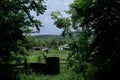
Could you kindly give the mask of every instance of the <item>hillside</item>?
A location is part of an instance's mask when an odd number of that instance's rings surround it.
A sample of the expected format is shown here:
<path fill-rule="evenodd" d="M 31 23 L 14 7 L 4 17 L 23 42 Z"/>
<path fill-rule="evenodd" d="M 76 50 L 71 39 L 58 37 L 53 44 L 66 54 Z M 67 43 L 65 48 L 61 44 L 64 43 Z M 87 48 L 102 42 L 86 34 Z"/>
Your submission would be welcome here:
<path fill-rule="evenodd" d="M 68 37 L 63 37 L 60 35 L 38 35 L 34 37 L 44 40 L 53 40 L 54 39 L 60 41 L 60 40 L 63 41 L 69 41 L 71 39 Z"/>

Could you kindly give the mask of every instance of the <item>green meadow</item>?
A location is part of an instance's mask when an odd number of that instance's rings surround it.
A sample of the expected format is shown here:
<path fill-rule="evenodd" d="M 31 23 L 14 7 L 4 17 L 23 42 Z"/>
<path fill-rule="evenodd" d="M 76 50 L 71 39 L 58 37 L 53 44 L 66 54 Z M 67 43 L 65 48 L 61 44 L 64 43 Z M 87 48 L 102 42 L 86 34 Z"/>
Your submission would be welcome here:
<path fill-rule="evenodd" d="M 68 55 L 70 52 L 71 51 L 62 50 L 64 51 L 54 50 L 50 50 L 48 54 L 45 53 L 40 50 L 36 51 L 34 50 L 30 50 L 28 53 L 27 57 L 27 61 L 28 63 L 32 62 L 36 62 L 45 63 L 45 58 L 44 60 L 43 54 L 45 54 L 47 58 L 48 57 L 59 57 L 60 61 L 60 74 L 50 75 L 45 75 L 34 73 L 27 74 L 23 73 L 19 74 L 20 80 L 70 80 L 71 78 L 70 79 L 71 76 L 69 75 L 73 74 L 67 69 L 67 59 Z"/>
<path fill-rule="evenodd" d="M 30 62 L 44 62 L 44 58 L 43 54 L 45 54 L 47 58 L 48 57 L 59 57 L 61 59 L 67 59 L 68 55 L 70 52 L 71 51 L 62 50 L 64 51 L 54 50 L 50 50 L 48 54 L 47 54 L 44 52 L 40 50 L 36 51 L 34 50 L 30 50 L 28 53 L 27 57 L 27 61 Z"/>

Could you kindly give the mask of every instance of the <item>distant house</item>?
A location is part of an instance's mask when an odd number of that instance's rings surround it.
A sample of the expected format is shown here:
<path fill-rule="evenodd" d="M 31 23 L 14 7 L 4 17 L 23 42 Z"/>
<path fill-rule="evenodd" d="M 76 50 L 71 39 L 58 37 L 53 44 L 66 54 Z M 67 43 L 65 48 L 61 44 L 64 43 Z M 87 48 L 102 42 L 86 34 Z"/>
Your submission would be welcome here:
<path fill-rule="evenodd" d="M 34 50 L 40 50 L 40 47 L 39 46 L 35 46 L 31 48 Z"/>
<path fill-rule="evenodd" d="M 51 48 L 45 47 L 41 50 L 44 52 L 48 53 L 50 49 Z"/>
<path fill-rule="evenodd" d="M 60 50 L 68 50 L 69 49 L 69 45 L 67 44 L 64 45 L 57 48 Z"/>

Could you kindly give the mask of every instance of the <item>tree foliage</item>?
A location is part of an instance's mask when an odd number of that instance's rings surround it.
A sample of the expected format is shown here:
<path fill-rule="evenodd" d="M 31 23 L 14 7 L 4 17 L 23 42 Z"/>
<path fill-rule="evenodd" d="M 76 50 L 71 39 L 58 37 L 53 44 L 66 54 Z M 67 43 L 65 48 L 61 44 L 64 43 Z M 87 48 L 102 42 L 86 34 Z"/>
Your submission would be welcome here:
<path fill-rule="evenodd" d="M 39 31 L 39 26 L 41 26 L 41 22 L 34 19 L 34 18 L 30 13 L 30 11 L 36 11 L 38 15 L 41 14 L 43 14 L 45 10 L 46 9 L 44 5 L 41 4 L 43 4 L 43 0 L 36 0 L 38 1 L 32 0 L 17 0 L 19 1 L 13 0 L 1 0 L 0 3 L 0 31 L 1 36 L 0 37 L 0 43 L 1 51 L 0 49 L 1 54 L 5 54 L 6 52 L 6 54 L 13 50 L 13 51 L 16 50 L 15 47 L 18 40 L 23 39 L 24 33 L 30 31 L 29 29 L 30 25 L 32 27 L 36 26 L 36 27 Z"/>
<path fill-rule="evenodd" d="M 35 11 L 37 15 L 43 14 L 45 12 L 46 8 L 45 4 L 44 6 L 43 3 L 44 5 L 44 0 L 1 0 L 0 3 L 0 65 L 8 66 L 6 65 L 10 64 L 8 62 L 10 59 L 11 54 L 9 53 L 13 52 L 17 53 L 17 51 L 19 48 L 17 45 L 19 41 L 24 39 L 24 35 L 26 32 L 30 32 L 29 26 L 30 27 L 35 27 L 39 30 L 40 25 L 41 27 L 41 22 L 37 20 L 34 19 L 34 15 L 33 17 L 30 12 L 33 11 Z M 1 70 L 1 66 L 0 68 Z M 2 73 L 1 71 L 0 73 Z"/>
<path fill-rule="evenodd" d="M 71 71 L 72 69 L 72 73 L 73 71 L 76 75 L 73 76 L 76 76 L 77 75 L 78 76 L 74 79 L 81 80 L 87 80 L 89 77 L 89 80 L 92 78 L 90 77 L 94 72 L 94 68 L 88 61 L 88 48 L 90 44 L 90 41 L 88 40 L 91 40 L 89 36 L 88 35 L 90 30 L 86 28 L 82 27 L 80 29 L 80 21 L 81 21 L 83 20 L 78 20 L 77 22 L 72 19 L 74 18 L 69 17 L 71 18 L 67 18 L 69 20 L 65 22 L 66 18 L 62 16 L 59 14 L 61 13 L 53 12 L 51 16 L 52 16 L 54 20 L 54 24 L 59 28 L 59 26 L 64 29 L 63 34 L 66 36 L 70 36 L 68 37 L 72 38 L 72 43 L 70 43 L 70 51 L 71 49 L 72 53 L 70 53 L 68 58 L 69 60 L 69 65 L 68 65 L 70 69 Z M 67 13 L 71 13 L 73 11 L 71 10 L 69 11 L 67 11 Z M 68 24 L 70 25 L 67 25 Z"/>
<path fill-rule="evenodd" d="M 70 10 L 66 12 L 70 14 L 71 14 L 71 21 L 74 29 L 77 29 L 81 27 L 82 29 L 87 31 L 87 33 L 88 37 L 92 37 L 92 43 L 87 50 L 88 50 L 89 53 L 87 53 L 88 59 L 86 60 L 85 61 L 90 63 L 96 67 L 97 67 L 97 69 L 94 75 L 93 74 L 93 79 L 98 80 L 105 80 L 111 78 L 112 80 L 117 78 L 119 77 L 117 73 L 115 73 L 119 71 L 119 64 L 120 58 L 119 60 L 120 54 L 120 48 L 119 50 L 120 44 L 119 45 L 120 37 L 120 31 L 119 33 L 120 27 L 120 22 L 119 24 L 120 18 L 120 1 L 118 0 L 109 0 L 111 1 L 105 0 L 74 0 L 74 1 L 70 6 Z M 82 44 L 85 41 L 81 41 Z M 88 58 L 90 57 L 91 59 Z M 81 73 L 84 71 L 80 72 Z M 79 43 L 78 41 L 77 43 Z M 81 51 L 80 49 L 79 51 Z"/>
<path fill-rule="evenodd" d="M 119 30 L 120 30 L 119 26 L 120 16 L 120 10 L 119 6 L 120 2 L 119 0 L 110 0 L 112 1 L 104 0 L 84 0 L 86 1 L 80 0 L 75 0 L 73 4 L 71 4 L 71 11 L 68 11 L 72 14 L 72 18 L 76 26 L 77 23 L 78 25 L 79 23 L 78 21 L 80 21 L 80 25 L 82 27 L 91 29 L 90 34 L 94 36 L 93 39 L 92 45 L 90 47 L 90 52 L 94 52 L 92 63 L 96 66 L 97 66 L 98 69 L 95 76 L 96 80 L 105 80 L 111 77 L 111 80 L 119 76 L 116 73 L 116 71 L 120 69 L 118 67 L 120 59 L 119 61 L 120 54 L 119 53 L 120 51 L 119 46 L 120 46 L 119 42 L 120 36 L 119 38 L 120 33 Z M 114 74 L 114 75 L 112 74 L 113 72 Z"/>
<path fill-rule="evenodd" d="M 71 30 L 70 29 L 71 25 L 71 21 L 70 18 L 66 17 L 66 19 L 59 11 L 55 11 L 51 13 L 52 19 L 54 20 L 54 24 L 58 27 L 57 28 L 63 29 L 64 30 L 62 34 L 64 36 L 68 35 L 71 36 L 71 32 L 70 34 Z"/>

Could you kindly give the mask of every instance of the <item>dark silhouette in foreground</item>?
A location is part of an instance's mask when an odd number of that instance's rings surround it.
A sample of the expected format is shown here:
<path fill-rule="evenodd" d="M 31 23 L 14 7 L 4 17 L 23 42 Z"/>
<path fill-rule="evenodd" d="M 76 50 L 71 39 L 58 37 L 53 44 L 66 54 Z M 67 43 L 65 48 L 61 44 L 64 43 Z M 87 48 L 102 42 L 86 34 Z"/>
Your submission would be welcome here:
<path fill-rule="evenodd" d="M 57 57 L 49 57 L 47 58 L 46 59 L 46 63 L 27 63 L 26 66 L 27 64 L 26 69 L 27 73 L 30 73 L 30 68 L 32 71 L 33 72 L 43 74 L 51 74 L 49 75 L 55 74 L 59 74 L 60 72 L 60 67 L 59 58 Z"/>

